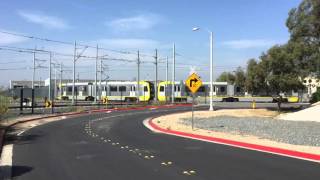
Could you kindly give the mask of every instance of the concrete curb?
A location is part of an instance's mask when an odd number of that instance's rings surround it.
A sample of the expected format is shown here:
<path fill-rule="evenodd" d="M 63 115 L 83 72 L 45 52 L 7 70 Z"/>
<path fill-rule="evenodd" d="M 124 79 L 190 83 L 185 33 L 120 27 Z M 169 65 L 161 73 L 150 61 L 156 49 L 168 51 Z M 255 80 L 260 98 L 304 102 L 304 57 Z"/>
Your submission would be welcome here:
<path fill-rule="evenodd" d="M 301 152 L 287 149 L 272 147 L 262 145 L 254 144 L 226 139 L 212 137 L 208 136 L 200 135 L 173 130 L 165 129 L 159 126 L 151 121 L 157 117 L 153 117 L 144 121 L 144 125 L 151 130 L 158 133 L 162 133 L 181 137 L 187 138 L 214 143 L 226 145 L 241 148 L 246 149 L 263 152 L 279 155 L 293 158 L 305 160 L 320 163 L 320 155 L 308 153 Z"/>

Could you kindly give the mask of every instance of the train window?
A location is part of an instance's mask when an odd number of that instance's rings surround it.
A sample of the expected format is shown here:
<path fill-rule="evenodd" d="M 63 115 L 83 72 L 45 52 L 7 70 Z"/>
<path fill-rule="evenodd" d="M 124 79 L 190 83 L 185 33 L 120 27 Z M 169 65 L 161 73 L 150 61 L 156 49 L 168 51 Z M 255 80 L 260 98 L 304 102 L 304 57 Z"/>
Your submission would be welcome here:
<path fill-rule="evenodd" d="M 117 88 L 117 86 L 110 86 L 110 91 L 113 92 L 118 91 Z"/>
<path fill-rule="evenodd" d="M 160 86 L 160 92 L 164 92 L 164 86 Z"/>
<path fill-rule="evenodd" d="M 174 90 L 176 93 L 176 86 L 174 86 Z"/>
<path fill-rule="evenodd" d="M 71 92 L 72 91 L 72 87 L 68 87 L 68 91 Z"/>
<path fill-rule="evenodd" d="M 220 87 L 220 91 L 223 92 L 225 91 L 225 87 Z"/>
<path fill-rule="evenodd" d="M 87 87 L 84 86 L 82 90 L 85 92 L 87 91 Z"/>
<path fill-rule="evenodd" d="M 199 92 L 205 92 L 205 87 L 203 86 L 201 86 L 198 91 Z"/>
<path fill-rule="evenodd" d="M 178 91 L 180 91 L 180 86 L 178 86 Z"/>
<path fill-rule="evenodd" d="M 144 86 L 144 92 L 147 92 L 148 90 L 147 86 Z"/>
<path fill-rule="evenodd" d="M 126 91 L 126 86 L 119 86 L 119 91 L 123 91 L 121 92 Z"/>

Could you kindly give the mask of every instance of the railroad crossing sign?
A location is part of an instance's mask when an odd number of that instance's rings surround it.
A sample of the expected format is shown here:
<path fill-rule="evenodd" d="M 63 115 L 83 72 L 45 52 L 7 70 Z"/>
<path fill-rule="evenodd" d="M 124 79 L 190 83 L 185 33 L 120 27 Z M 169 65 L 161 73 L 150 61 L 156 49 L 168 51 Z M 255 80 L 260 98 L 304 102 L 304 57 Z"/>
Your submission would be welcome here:
<path fill-rule="evenodd" d="M 104 97 L 102 101 L 104 103 L 102 104 L 107 104 L 108 100 L 107 97 Z"/>
<path fill-rule="evenodd" d="M 45 102 L 45 107 L 48 108 L 52 107 L 52 102 L 48 100 L 46 101 Z"/>
<path fill-rule="evenodd" d="M 185 83 L 188 88 L 189 88 L 192 93 L 193 93 L 197 92 L 200 87 L 201 87 L 202 83 L 202 82 L 199 76 L 195 73 L 194 73 L 192 74 L 188 77 L 188 78 Z"/>

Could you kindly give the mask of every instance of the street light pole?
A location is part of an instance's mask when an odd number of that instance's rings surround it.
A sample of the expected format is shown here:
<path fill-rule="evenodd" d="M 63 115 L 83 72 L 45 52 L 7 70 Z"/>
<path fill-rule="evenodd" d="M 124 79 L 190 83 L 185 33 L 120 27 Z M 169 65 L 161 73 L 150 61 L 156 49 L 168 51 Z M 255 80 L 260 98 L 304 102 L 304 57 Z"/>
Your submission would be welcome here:
<path fill-rule="evenodd" d="M 213 33 L 211 30 L 210 35 L 210 106 L 209 111 L 213 111 Z"/>
<path fill-rule="evenodd" d="M 214 110 L 213 107 L 213 32 L 206 29 L 207 31 L 210 35 L 210 106 L 209 111 L 213 111 Z M 191 30 L 196 31 L 200 30 L 200 28 L 198 27 L 196 27 Z"/>

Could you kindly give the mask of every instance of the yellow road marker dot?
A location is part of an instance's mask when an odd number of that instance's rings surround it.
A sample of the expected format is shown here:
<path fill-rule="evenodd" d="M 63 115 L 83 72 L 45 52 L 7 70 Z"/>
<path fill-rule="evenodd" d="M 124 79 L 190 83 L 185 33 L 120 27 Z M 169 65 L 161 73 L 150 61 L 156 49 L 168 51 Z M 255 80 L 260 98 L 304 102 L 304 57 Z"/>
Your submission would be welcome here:
<path fill-rule="evenodd" d="M 189 173 L 191 174 L 195 174 L 197 173 L 193 170 L 190 170 Z"/>
<path fill-rule="evenodd" d="M 167 164 L 170 165 L 173 163 L 170 161 L 168 161 Z"/>

